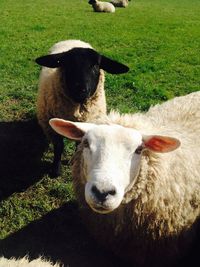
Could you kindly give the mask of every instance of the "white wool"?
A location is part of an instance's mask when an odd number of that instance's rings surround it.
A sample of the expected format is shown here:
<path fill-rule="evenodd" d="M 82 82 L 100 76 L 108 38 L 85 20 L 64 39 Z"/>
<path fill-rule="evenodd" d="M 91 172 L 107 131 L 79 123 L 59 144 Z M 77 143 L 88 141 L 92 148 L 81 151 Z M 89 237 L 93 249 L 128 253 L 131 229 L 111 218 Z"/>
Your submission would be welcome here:
<path fill-rule="evenodd" d="M 91 48 L 92 50 L 92 46 L 88 43 L 84 42 L 80 40 L 63 40 L 65 41 L 61 41 L 53 45 L 51 49 L 50 48 L 50 53 L 53 54 L 60 53 L 68 51 L 73 48 L 76 47 L 87 48 Z"/>
<path fill-rule="evenodd" d="M 59 264 L 58 263 L 54 264 L 49 261 L 46 260 L 42 258 L 41 257 L 33 260 L 29 260 L 28 257 L 25 257 L 18 259 L 13 258 L 9 259 L 2 257 L 0 259 L 0 267 L 59 267 L 63 266 Z"/>
<path fill-rule="evenodd" d="M 92 4 L 94 11 L 99 12 L 103 12 L 114 13 L 115 11 L 115 9 L 114 5 L 108 2 L 103 2 L 96 0 L 96 2 Z"/>

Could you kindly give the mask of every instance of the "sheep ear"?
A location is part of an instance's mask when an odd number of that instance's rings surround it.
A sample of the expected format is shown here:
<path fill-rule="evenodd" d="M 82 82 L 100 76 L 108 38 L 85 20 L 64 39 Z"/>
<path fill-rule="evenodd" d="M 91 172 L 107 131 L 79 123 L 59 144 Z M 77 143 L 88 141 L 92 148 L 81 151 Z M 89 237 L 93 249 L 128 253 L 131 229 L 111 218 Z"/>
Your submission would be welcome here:
<path fill-rule="evenodd" d="M 60 54 L 52 54 L 39 57 L 35 60 L 38 65 L 39 63 L 39 65 L 51 68 L 56 68 L 61 66 L 61 54 L 63 53 L 58 53 Z"/>
<path fill-rule="evenodd" d="M 101 54 L 100 61 L 100 68 L 108 72 L 109 73 L 114 74 L 118 74 L 125 73 L 129 71 L 129 67 L 125 65 L 114 60 L 110 59 L 109 58 L 102 55 Z"/>
<path fill-rule="evenodd" d="M 143 144 L 144 148 L 146 148 L 155 152 L 162 153 L 164 153 L 172 151 L 178 148 L 180 145 L 181 144 L 179 140 L 178 139 L 166 136 L 161 136 L 156 135 L 152 136 L 143 136 Z"/>
<path fill-rule="evenodd" d="M 58 133 L 70 139 L 80 141 L 87 131 L 93 127 L 94 127 L 94 125 L 90 123 L 77 123 L 60 119 L 54 118 L 49 121 L 50 126 Z"/>

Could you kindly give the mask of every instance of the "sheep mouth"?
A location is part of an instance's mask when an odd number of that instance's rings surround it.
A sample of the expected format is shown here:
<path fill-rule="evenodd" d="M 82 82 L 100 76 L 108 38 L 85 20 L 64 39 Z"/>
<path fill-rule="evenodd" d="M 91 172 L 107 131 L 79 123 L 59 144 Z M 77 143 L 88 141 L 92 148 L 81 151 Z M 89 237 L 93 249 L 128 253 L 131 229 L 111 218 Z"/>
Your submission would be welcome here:
<path fill-rule="evenodd" d="M 85 96 L 87 97 L 74 97 L 72 98 L 75 103 L 78 104 L 84 104 L 88 101 L 89 97 L 90 96 Z"/>
<path fill-rule="evenodd" d="M 72 100 L 76 103 L 79 104 L 83 104 L 87 102 L 88 100 L 89 99 L 94 96 L 95 92 L 95 89 L 89 89 L 91 90 L 85 89 L 84 90 L 84 86 L 82 89 L 77 90 L 75 89 L 71 92 L 69 92 L 69 95 Z"/>
<path fill-rule="evenodd" d="M 91 209 L 96 212 L 99 213 L 104 214 L 112 212 L 112 209 L 111 209 L 107 207 L 102 206 L 90 205 Z"/>

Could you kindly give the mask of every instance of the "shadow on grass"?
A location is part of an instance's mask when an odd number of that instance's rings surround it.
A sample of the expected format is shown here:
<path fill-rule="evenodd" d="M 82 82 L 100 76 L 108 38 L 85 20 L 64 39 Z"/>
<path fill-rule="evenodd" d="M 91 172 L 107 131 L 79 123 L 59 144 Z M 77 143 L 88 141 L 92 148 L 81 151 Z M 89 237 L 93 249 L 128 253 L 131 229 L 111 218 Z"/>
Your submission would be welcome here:
<path fill-rule="evenodd" d="M 5 239 L 0 241 L 0 254 L 8 258 L 11 257 L 21 257 L 27 254 L 32 258 L 38 257 L 39 255 L 43 255 L 53 261 L 59 260 L 60 262 L 64 263 L 64 266 L 77 267 L 79 266 L 84 267 L 98 267 L 102 266 L 111 267 L 117 267 L 128 266 L 123 264 L 111 254 L 105 251 L 97 245 L 89 235 L 81 223 L 78 214 L 78 208 L 75 202 L 69 202 L 60 208 L 49 213 L 40 219 L 30 224 L 23 229 L 10 236 Z"/>
<path fill-rule="evenodd" d="M 29 254 L 30 260 L 42 255 L 47 258 L 53 261 L 53 262 L 58 261 L 64 264 L 65 267 L 100 267 L 104 266 L 109 267 L 130 267 L 130 265 L 120 260 L 110 252 L 106 251 L 96 243 L 88 233 L 82 224 L 78 214 L 78 208 L 76 202 L 68 202 L 60 208 L 50 212 L 42 218 L 31 223 L 29 225 L 15 233 L 0 241 L 0 256 L 3 255 L 8 258 L 13 257 L 19 258 Z M 177 265 L 170 265 L 170 267 L 199 267 L 199 253 L 200 249 L 199 242 L 200 235 L 197 239 L 197 242 L 191 249 L 190 253 Z M 131 267 L 135 267 L 132 264 Z"/>
<path fill-rule="evenodd" d="M 41 164 L 41 158 L 45 149 L 46 145 L 45 138 L 40 128 L 36 120 L 23 121 L 5 122 L 0 122 L 0 162 L 1 166 L 0 183 L 0 200 L 4 199 L 11 195 L 12 193 L 27 190 L 25 189 L 39 180 L 40 180 L 46 171 L 47 167 L 43 164 Z"/>

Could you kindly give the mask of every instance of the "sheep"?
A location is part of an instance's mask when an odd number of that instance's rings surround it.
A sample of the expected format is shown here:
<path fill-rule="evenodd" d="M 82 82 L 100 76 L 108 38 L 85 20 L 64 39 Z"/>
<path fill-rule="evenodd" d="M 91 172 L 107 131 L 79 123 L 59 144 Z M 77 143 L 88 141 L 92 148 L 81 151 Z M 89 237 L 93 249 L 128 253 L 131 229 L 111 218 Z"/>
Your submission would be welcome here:
<path fill-rule="evenodd" d="M 57 117 L 74 121 L 87 121 L 106 113 L 106 103 L 104 87 L 104 70 L 110 73 L 114 74 L 125 73 L 130 69 L 123 64 L 119 63 L 100 54 L 92 48 L 90 44 L 84 42 L 79 40 L 67 40 L 56 43 L 50 50 L 50 54 L 36 59 L 36 63 L 43 66 L 39 80 L 39 85 L 37 101 L 37 115 L 38 121 L 44 132 L 48 138 L 53 144 L 54 148 L 54 157 L 51 176 L 55 177 L 61 174 L 61 156 L 64 148 L 63 139 L 54 132 L 50 127 L 48 122 L 50 118 Z"/>
<path fill-rule="evenodd" d="M 116 7 L 124 7 L 124 8 L 128 6 L 129 2 L 129 0 L 112 0 L 110 3 L 114 5 Z"/>
<path fill-rule="evenodd" d="M 150 108 L 146 114 L 139 113 L 121 115 L 116 112 L 111 112 L 105 119 L 101 118 L 94 123 L 77 123 L 56 119 L 52 119 L 49 123 L 56 132 L 70 139 L 82 141 L 75 153 L 72 165 L 72 174 L 75 192 L 79 203 L 82 218 L 89 230 L 100 243 L 135 266 L 171 266 L 179 261 L 186 252 L 192 247 L 198 227 L 200 215 L 200 103 L 200 91 L 184 96 L 175 98 L 164 103 Z"/>
<path fill-rule="evenodd" d="M 55 264 L 54 264 L 49 261 L 47 261 L 42 258 L 41 257 L 30 261 L 27 257 L 25 257 L 18 259 L 13 258 L 9 259 L 8 259 L 4 257 L 0 257 L 0 267 L 61 267 L 61 265 L 57 263 Z"/>
<path fill-rule="evenodd" d="M 115 8 L 113 4 L 108 2 L 104 2 L 96 0 L 89 0 L 88 4 L 89 2 L 90 6 L 91 4 L 95 12 L 102 12 L 113 13 L 115 12 Z"/>

